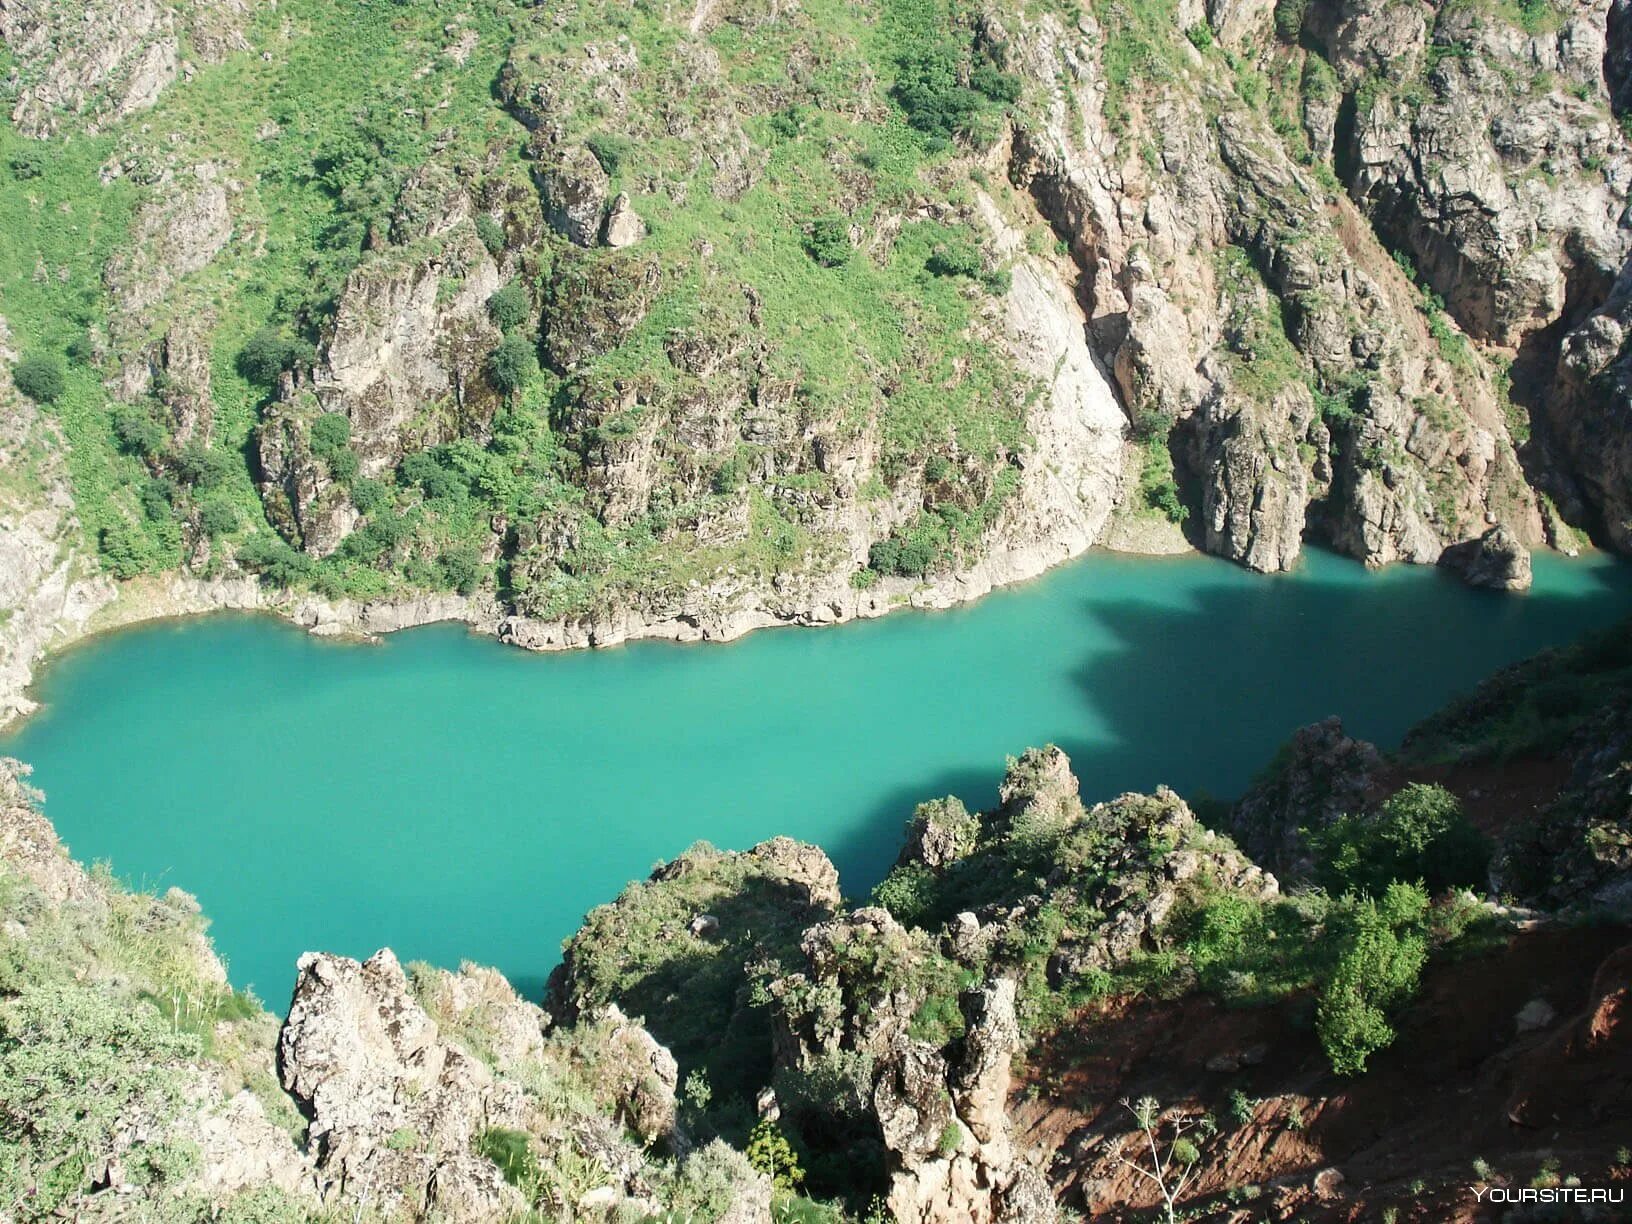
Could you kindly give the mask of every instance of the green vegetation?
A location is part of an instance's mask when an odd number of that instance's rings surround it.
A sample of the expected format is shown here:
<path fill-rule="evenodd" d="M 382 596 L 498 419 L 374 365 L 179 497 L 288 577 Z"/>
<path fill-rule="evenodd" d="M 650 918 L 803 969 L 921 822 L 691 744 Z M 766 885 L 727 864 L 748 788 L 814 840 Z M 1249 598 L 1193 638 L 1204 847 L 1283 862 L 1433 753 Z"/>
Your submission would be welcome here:
<path fill-rule="evenodd" d="M 771 1030 L 766 1001 L 752 991 L 749 964 L 765 959 L 794 962 L 803 929 L 821 915 L 780 877 L 773 863 L 752 855 L 729 855 L 699 843 L 662 871 L 660 882 L 630 884 L 615 905 L 598 906 L 564 948 L 573 1006 L 590 1009 L 615 1000 L 632 1015 L 644 1016 L 653 1033 L 674 1053 L 684 1072 L 700 1071 L 709 1088 L 707 1105 L 693 1099 L 712 1127 L 742 1137 L 753 1114 L 752 1094 L 770 1079 Z M 717 932 L 691 934 L 692 918 L 707 913 L 718 920 Z M 683 1009 L 669 1005 L 680 994 L 689 1001 Z"/>
<path fill-rule="evenodd" d="M 745 1153 L 749 1162 L 754 1168 L 770 1177 L 776 1189 L 785 1194 L 794 1192 L 804 1181 L 804 1173 L 793 1146 L 774 1121 L 764 1117 L 753 1128 L 749 1135 Z"/>
<path fill-rule="evenodd" d="M 1507 759 L 1558 752 L 1597 719 L 1601 710 L 1612 709 L 1632 695 L 1632 637 L 1624 626 L 1589 636 L 1571 647 L 1548 651 L 1496 674 L 1468 695 L 1454 702 L 1412 729 L 1401 750 L 1407 761 L 1431 763 Z"/>
<path fill-rule="evenodd" d="M 1388 1022 L 1388 1010 L 1413 995 L 1428 952 L 1423 930 L 1428 903 L 1420 889 L 1396 883 L 1389 886 L 1380 900 L 1366 899 L 1351 909 L 1336 934 L 1339 952 L 1317 1009 L 1316 1028 L 1334 1071 L 1343 1076 L 1363 1073 L 1371 1056 L 1391 1043 L 1395 1034 Z"/>
<path fill-rule="evenodd" d="M 29 1202 L 31 1214 L 70 1213 L 100 1166 L 116 1148 L 130 1181 L 166 1194 L 194 1171 L 199 1150 L 177 1119 L 196 1106 L 191 1068 L 202 1063 L 257 1090 L 271 1117 L 289 1127 L 298 1125 L 291 1102 L 270 1087 L 257 1055 L 272 1043 L 272 1021 L 251 997 L 236 994 L 213 977 L 201 936 L 203 926 L 190 899 L 175 893 L 162 898 L 127 891 L 102 871 L 91 872 L 61 902 L 15 868 L 0 868 L 0 913 L 7 919 L 0 940 L 0 1202 Z M 33 800 L 6 763 L 0 777 L 0 805 L 14 807 Z M 53 870 L 76 872 L 63 857 Z M 145 1120 L 133 1135 L 131 1119 Z"/>
<path fill-rule="evenodd" d="M 17 363 L 12 369 L 12 380 L 18 391 L 39 404 L 52 404 L 60 398 L 66 389 L 65 376 L 62 364 L 54 358 L 38 356 L 30 356 Z"/>
<path fill-rule="evenodd" d="M 522 325 L 531 314 L 531 300 L 522 281 L 516 280 L 506 284 L 489 297 L 487 304 L 488 311 L 494 322 L 505 332 L 510 332 Z"/>
<path fill-rule="evenodd" d="M 504 337 L 487 360 L 485 371 L 491 384 L 502 393 L 513 394 L 520 392 L 538 373 L 539 368 L 536 351 L 528 339 L 512 332 Z"/>
<path fill-rule="evenodd" d="M 1353 892 L 1379 897 L 1396 881 L 1419 881 L 1434 895 L 1453 887 L 1477 887 L 1484 883 L 1491 848 L 1467 819 L 1457 798 L 1441 786 L 1412 783 L 1389 798 L 1377 812 L 1345 816 L 1328 827 L 1308 834 L 1318 864 L 1321 883 L 1334 893 Z"/>

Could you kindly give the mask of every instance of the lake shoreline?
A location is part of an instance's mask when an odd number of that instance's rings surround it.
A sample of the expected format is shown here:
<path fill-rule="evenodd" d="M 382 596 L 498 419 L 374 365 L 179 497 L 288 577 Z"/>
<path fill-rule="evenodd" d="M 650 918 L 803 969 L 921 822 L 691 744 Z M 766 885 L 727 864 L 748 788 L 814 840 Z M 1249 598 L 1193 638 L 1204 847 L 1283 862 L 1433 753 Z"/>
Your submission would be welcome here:
<path fill-rule="evenodd" d="M 796 577 L 780 592 L 774 579 L 769 590 L 698 588 L 686 606 L 671 610 L 625 608 L 601 619 L 532 618 L 507 612 L 490 593 L 466 596 L 450 592 L 431 592 L 372 600 L 338 599 L 266 585 L 253 574 L 206 580 L 173 573 L 114 584 L 104 602 L 78 624 L 65 626 L 30 660 L 17 659 L 0 674 L 0 734 L 14 734 L 39 706 L 32 694 L 40 670 L 71 649 L 124 629 L 159 621 L 243 611 L 274 616 L 315 636 L 371 641 L 400 630 L 442 623 L 463 623 L 472 633 L 536 653 L 605 648 L 635 641 L 658 640 L 684 644 L 733 642 L 759 630 L 790 627 L 815 628 L 881 617 L 904 608 L 936 612 L 972 602 L 1000 589 L 1034 580 L 1095 551 L 1162 560 L 1206 555 L 1169 538 L 1138 537 L 1143 547 L 1119 547 L 1091 541 L 1079 533 L 1063 533 L 1058 539 L 997 546 L 972 566 L 927 580 L 883 577 L 864 590 L 853 586 L 847 573 Z M 732 597 L 747 601 L 733 607 Z"/>

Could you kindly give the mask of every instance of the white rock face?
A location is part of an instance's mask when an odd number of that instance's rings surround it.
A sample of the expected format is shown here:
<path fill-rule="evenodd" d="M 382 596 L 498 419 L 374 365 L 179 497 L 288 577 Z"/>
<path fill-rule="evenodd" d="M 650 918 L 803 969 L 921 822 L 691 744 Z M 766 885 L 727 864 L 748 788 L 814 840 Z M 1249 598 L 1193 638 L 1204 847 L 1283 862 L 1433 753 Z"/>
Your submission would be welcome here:
<path fill-rule="evenodd" d="M 1004 219 L 993 200 L 983 192 L 976 198 L 1000 259 L 1014 260 L 1011 285 L 1003 303 L 1005 326 L 1017 364 L 1047 388 L 1027 423 L 1036 444 L 1026 459 L 1016 504 L 1005 513 L 991 544 L 991 565 L 1009 568 L 1017 577 L 1033 563 L 1038 571 L 1088 548 L 1099 539 L 1110 516 L 1121 477 L 1122 441 L 1127 422 L 1109 382 L 1088 346 L 1088 322 L 1057 265 L 1025 251 L 1024 236 Z"/>

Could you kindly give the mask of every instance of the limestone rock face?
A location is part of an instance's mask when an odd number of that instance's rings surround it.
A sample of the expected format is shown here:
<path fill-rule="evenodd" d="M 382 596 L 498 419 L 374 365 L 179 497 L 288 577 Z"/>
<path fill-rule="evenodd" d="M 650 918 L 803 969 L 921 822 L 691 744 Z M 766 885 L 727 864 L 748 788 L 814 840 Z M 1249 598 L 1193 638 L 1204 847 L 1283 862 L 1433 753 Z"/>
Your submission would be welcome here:
<path fill-rule="evenodd" d="M 310 432 L 315 406 L 308 397 L 306 401 L 274 403 L 265 415 L 256 436 L 264 505 L 273 524 L 310 555 L 322 557 L 331 554 L 361 519 L 346 490 L 333 480 L 326 464 L 311 452 Z"/>
<path fill-rule="evenodd" d="M 233 230 L 231 199 L 238 189 L 224 166 L 206 162 L 181 171 L 167 172 L 157 189 L 146 196 L 136 215 L 130 246 L 112 256 L 103 277 L 123 316 L 114 320 L 118 329 L 134 332 L 177 283 L 209 265 L 230 240 Z"/>
<path fill-rule="evenodd" d="M 1555 29 L 1533 34 L 1467 9 L 1437 13 L 1431 32 L 1420 14 L 1367 0 L 1311 6 L 1313 35 L 1325 43 L 1341 82 L 1355 84 L 1386 55 L 1394 74 L 1412 62 L 1426 66 L 1429 45 L 1464 48 L 1461 54 L 1437 58 L 1423 70 L 1432 92 L 1413 112 L 1387 91 L 1378 91 L 1356 121 L 1357 159 L 1350 189 L 1384 235 L 1403 244 L 1456 319 L 1472 335 L 1507 345 L 1561 317 L 1571 297 L 1603 294 L 1629 249 L 1629 234 L 1621 219 L 1632 165 L 1609 112 L 1602 73 L 1606 41 L 1603 5 L 1570 5 Z"/>
<path fill-rule="evenodd" d="M 1178 484 L 1167 496 L 1186 505 L 1203 547 L 1262 571 L 1287 568 L 1307 534 L 1373 564 L 1436 561 L 1445 544 L 1463 540 L 1497 508 L 1522 539 L 1539 539 L 1540 527 L 1487 368 L 1457 369 L 1420 321 L 1420 296 L 1349 201 L 1328 195 L 1256 110 L 1210 92 L 1198 79 L 1151 92 L 1125 115 L 1106 115 L 1097 25 L 1088 20 L 1074 30 L 1044 18 L 989 33 L 1002 44 L 1008 65 L 1040 85 L 1040 104 L 1014 132 L 1007 171 L 1070 244 L 1091 343 L 1115 379 L 1132 425 L 1148 452 L 1168 443 Z M 1204 14 L 1221 37 L 1251 39 L 1267 25 L 1259 5 L 1216 5 Z M 1315 136 L 1335 141 L 1337 110 L 1314 107 Z M 1373 44 L 1370 18 L 1352 23 L 1356 56 Z"/>
<path fill-rule="evenodd" d="M 1601 529 L 1604 538 L 1621 552 L 1632 551 L 1632 432 L 1624 427 L 1632 408 L 1632 293 L 1632 267 L 1624 267 L 1606 301 L 1571 330 L 1562 342 L 1551 392 L 1546 398 L 1545 419 L 1571 479 L 1566 493 L 1580 519 Z"/>
<path fill-rule="evenodd" d="M 436 1024 L 412 998 L 402 969 L 387 949 L 364 963 L 325 954 L 309 954 L 301 959 L 298 979 L 278 1047 L 280 1080 L 311 1119 L 310 1139 L 320 1170 L 352 1194 L 391 1210 L 431 1211 L 453 1220 L 486 1220 L 526 1210 L 527 1204 L 494 1164 L 471 1150 L 477 1132 L 486 1126 L 526 1127 L 525 1101 L 517 1086 L 496 1079 L 483 1063 L 443 1039 Z"/>
<path fill-rule="evenodd" d="M 0 317 L 0 724 L 35 707 L 25 693 L 34 663 L 61 639 L 81 633 L 93 614 L 114 597 L 114 583 L 99 574 L 91 552 L 83 545 L 65 460 L 66 444 L 59 428 L 12 388 L 9 373 L 12 354 L 6 322 Z"/>
<path fill-rule="evenodd" d="M 1447 548 L 1439 563 L 1459 574 L 1470 585 L 1506 591 L 1522 591 L 1530 588 L 1532 576 L 1529 550 L 1504 525 L 1497 525 L 1478 538 Z"/>
<path fill-rule="evenodd" d="M 433 404 L 443 408 L 441 430 L 450 433 L 489 418 L 497 402 L 482 373 L 482 365 L 501 337 L 485 306 L 500 284 L 500 272 L 476 232 L 473 205 L 451 172 L 434 166 L 417 173 L 404 188 L 391 218 L 390 243 L 366 257 L 348 277 L 310 387 L 325 410 L 345 413 L 364 476 L 375 476 L 418 445 L 444 440 L 433 425 L 425 436 L 408 436 L 405 428 Z"/>
<path fill-rule="evenodd" d="M 1198 412 L 1199 469 L 1206 474 L 1203 485 L 1203 523 L 1207 550 L 1264 573 L 1289 570 L 1298 557 L 1308 505 L 1309 476 L 1298 455 L 1298 444 L 1314 415 L 1306 387 L 1291 387 L 1265 412 L 1221 396 L 1208 400 Z"/>
<path fill-rule="evenodd" d="M 940 1047 L 912 1036 L 912 1021 L 924 1001 L 924 972 L 936 954 L 924 932 L 905 929 L 881 908 L 866 908 L 809 929 L 803 942 L 804 968 L 771 984 L 778 1025 L 777 1065 L 789 1070 L 852 1066 L 860 1069 L 855 1106 L 875 1119 L 890 1161 L 889 1207 L 895 1220 L 931 1224 L 1054 1221 L 1056 1214 L 1046 1183 L 1018 1156 L 1006 1110 L 1011 1061 L 1021 1047 L 1013 979 L 998 977 L 959 997 L 967 1028 L 960 1047 Z"/>
<path fill-rule="evenodd" d="M 579 246 L 586 247 L 594 245 L 600 236 L 607 207 L 610 185 L 605 171 L 592 153 L 582 146 L 573 146 L 563 152 L 555 165 L 541 171 L 538 178 L 545 218 L 555 230 Z M 610 241 L 607 245 L 622 246 L 631 243 Z"/>
<path fill-rule="evenodd" d="M 12 111 L 12 120 L 25 135 L 39 137 L 55 134 L 64 115 L 82 117 L 94 130 L 96 125 L 150 108 L 181 69 L 181 37 L 187 36 L 194 54 L 212 61 L 247 45 L 237 28 L 247 13 L 243 0 L 195 0 L 183 7 L 149 0 L 92 0 L 64 5 L 53 0 L 7 0 L 0 8 L 0 38 L 28 71 Z"/>

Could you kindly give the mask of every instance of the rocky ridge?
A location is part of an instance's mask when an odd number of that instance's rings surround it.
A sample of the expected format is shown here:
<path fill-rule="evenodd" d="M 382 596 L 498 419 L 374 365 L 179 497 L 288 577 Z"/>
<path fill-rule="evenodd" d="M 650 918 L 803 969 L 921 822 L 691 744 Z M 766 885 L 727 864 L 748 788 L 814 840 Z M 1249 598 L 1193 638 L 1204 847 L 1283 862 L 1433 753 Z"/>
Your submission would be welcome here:
<path fill-rule="evenodd" d="M 524 24 L 503 56 L 497 94 L 522 166 L 439 134 L 420 164 L 403 167 L 329 303 L 291 322 L 311 344 L 257 409 L 250 452 L 265 525 L 216 541 L 197 503 L 183 504 L 182 568 L 210 583 L 243 567 L 263 575 L 266 607 L 318 609 L 321 624 L 412 621 L 432 602 L 511 643 L 545 649 L 655 636 L 716 640 L 775 623 L 823 623 L 975 597 L 1108 540 L 1141 548 L 1174 548 L 1181 518 L 1195 545 L 1262 571 L 1288 568 L 1308 538 L 1375 564 L 1443 561 L 1476 582 L 1520 590 L 1529 547 L 1572 544 L 1566 518 L 1618 546 L 1624 486 L 1616 408 L 1628 161 L 1616 120 L 1618 29 L 1598 2 L 1553 6 L 1529 17 L 1324 1 L 1306 6 L 1182 5 L 1149 30 L 1094 5 L 1077 20 L 986 10 L 968 22 L 969 53 L 1019 91 L 1003 121 L 961 134 L 937 181 L 886 197 L 877 165 L 826 157 L 846 260 L 885 268 L 922 233 L 934 233 L 932 278 L 967 278 L 963 339 L 1022 390 L 983 401 L 997 447 L 964 428 L 902 446 L 889 401 L 927 370 L 859 373 L 842 394 L 868 406 L 836 415 L 785 340 L 751 240 L 722 217 L 685 245 L 668 236 L 679 218 L 755 209 L 804 129 L 783 122 L 809 104 L 795 83 L 743 87 L 710 40 L 725 22 L 773 57 L 782 29 L 747 12 L 717 11 L 661 48 Z M 108 176 L 141 179 L 129 241 L 100 272 L 112 312 L 96 360 L 114 397 L 155 416 L 167 436 L 142 478 L 186 485 L 193 443 L 215 448 L 212 337 L 224 323 L 201 286 L 259 259 L 253 197 L 270 189 L 244 165 L 184 150 L 150 163 L 141 132 L 125 129 Z M 233 4 L 140 9 L 103 22 L 67 94 L 60 14 L 19 2 L 0 27 L 18 62 L 19 125 L 93 127 L 155 96 L 183 42 L 203 64 L 251 44 Z M 535 340 L 551 389 L 543 412 L 562 467 L 475 473 L 491 456 L 530 452 L 491 364 L 506 336 Z M 487 492 L 463 519 L 442 524 L 428 455 Z M 48 629 L 8 647 L 11 705 Z M 456 71 L 472 55 L 471 31 L 454 22 L 435 62 Z M 867 92 L 856 122 L 885 123 L 900 97 Z M 662 103 L 679 81 L 702 83 L 696 110 Z M 840 39 L 822 53 L 849 66 L 870 53 Z M 343 416 L 346 440 L 314 443 L 313 427 Z M 85 623 L 77 603 L 56 617 L 65 637 Z M 955 391 L 972 371 L 962 356 L 942 376 Z M 503 322 L 490 305 L 500 289 L 513 293 Z M 493 491 L 532 480 L 528 499 Z M 1144 47 L 1131 76 L 1117 56 Z M 286 562 L 280 539 L 311 560 Z"/>

